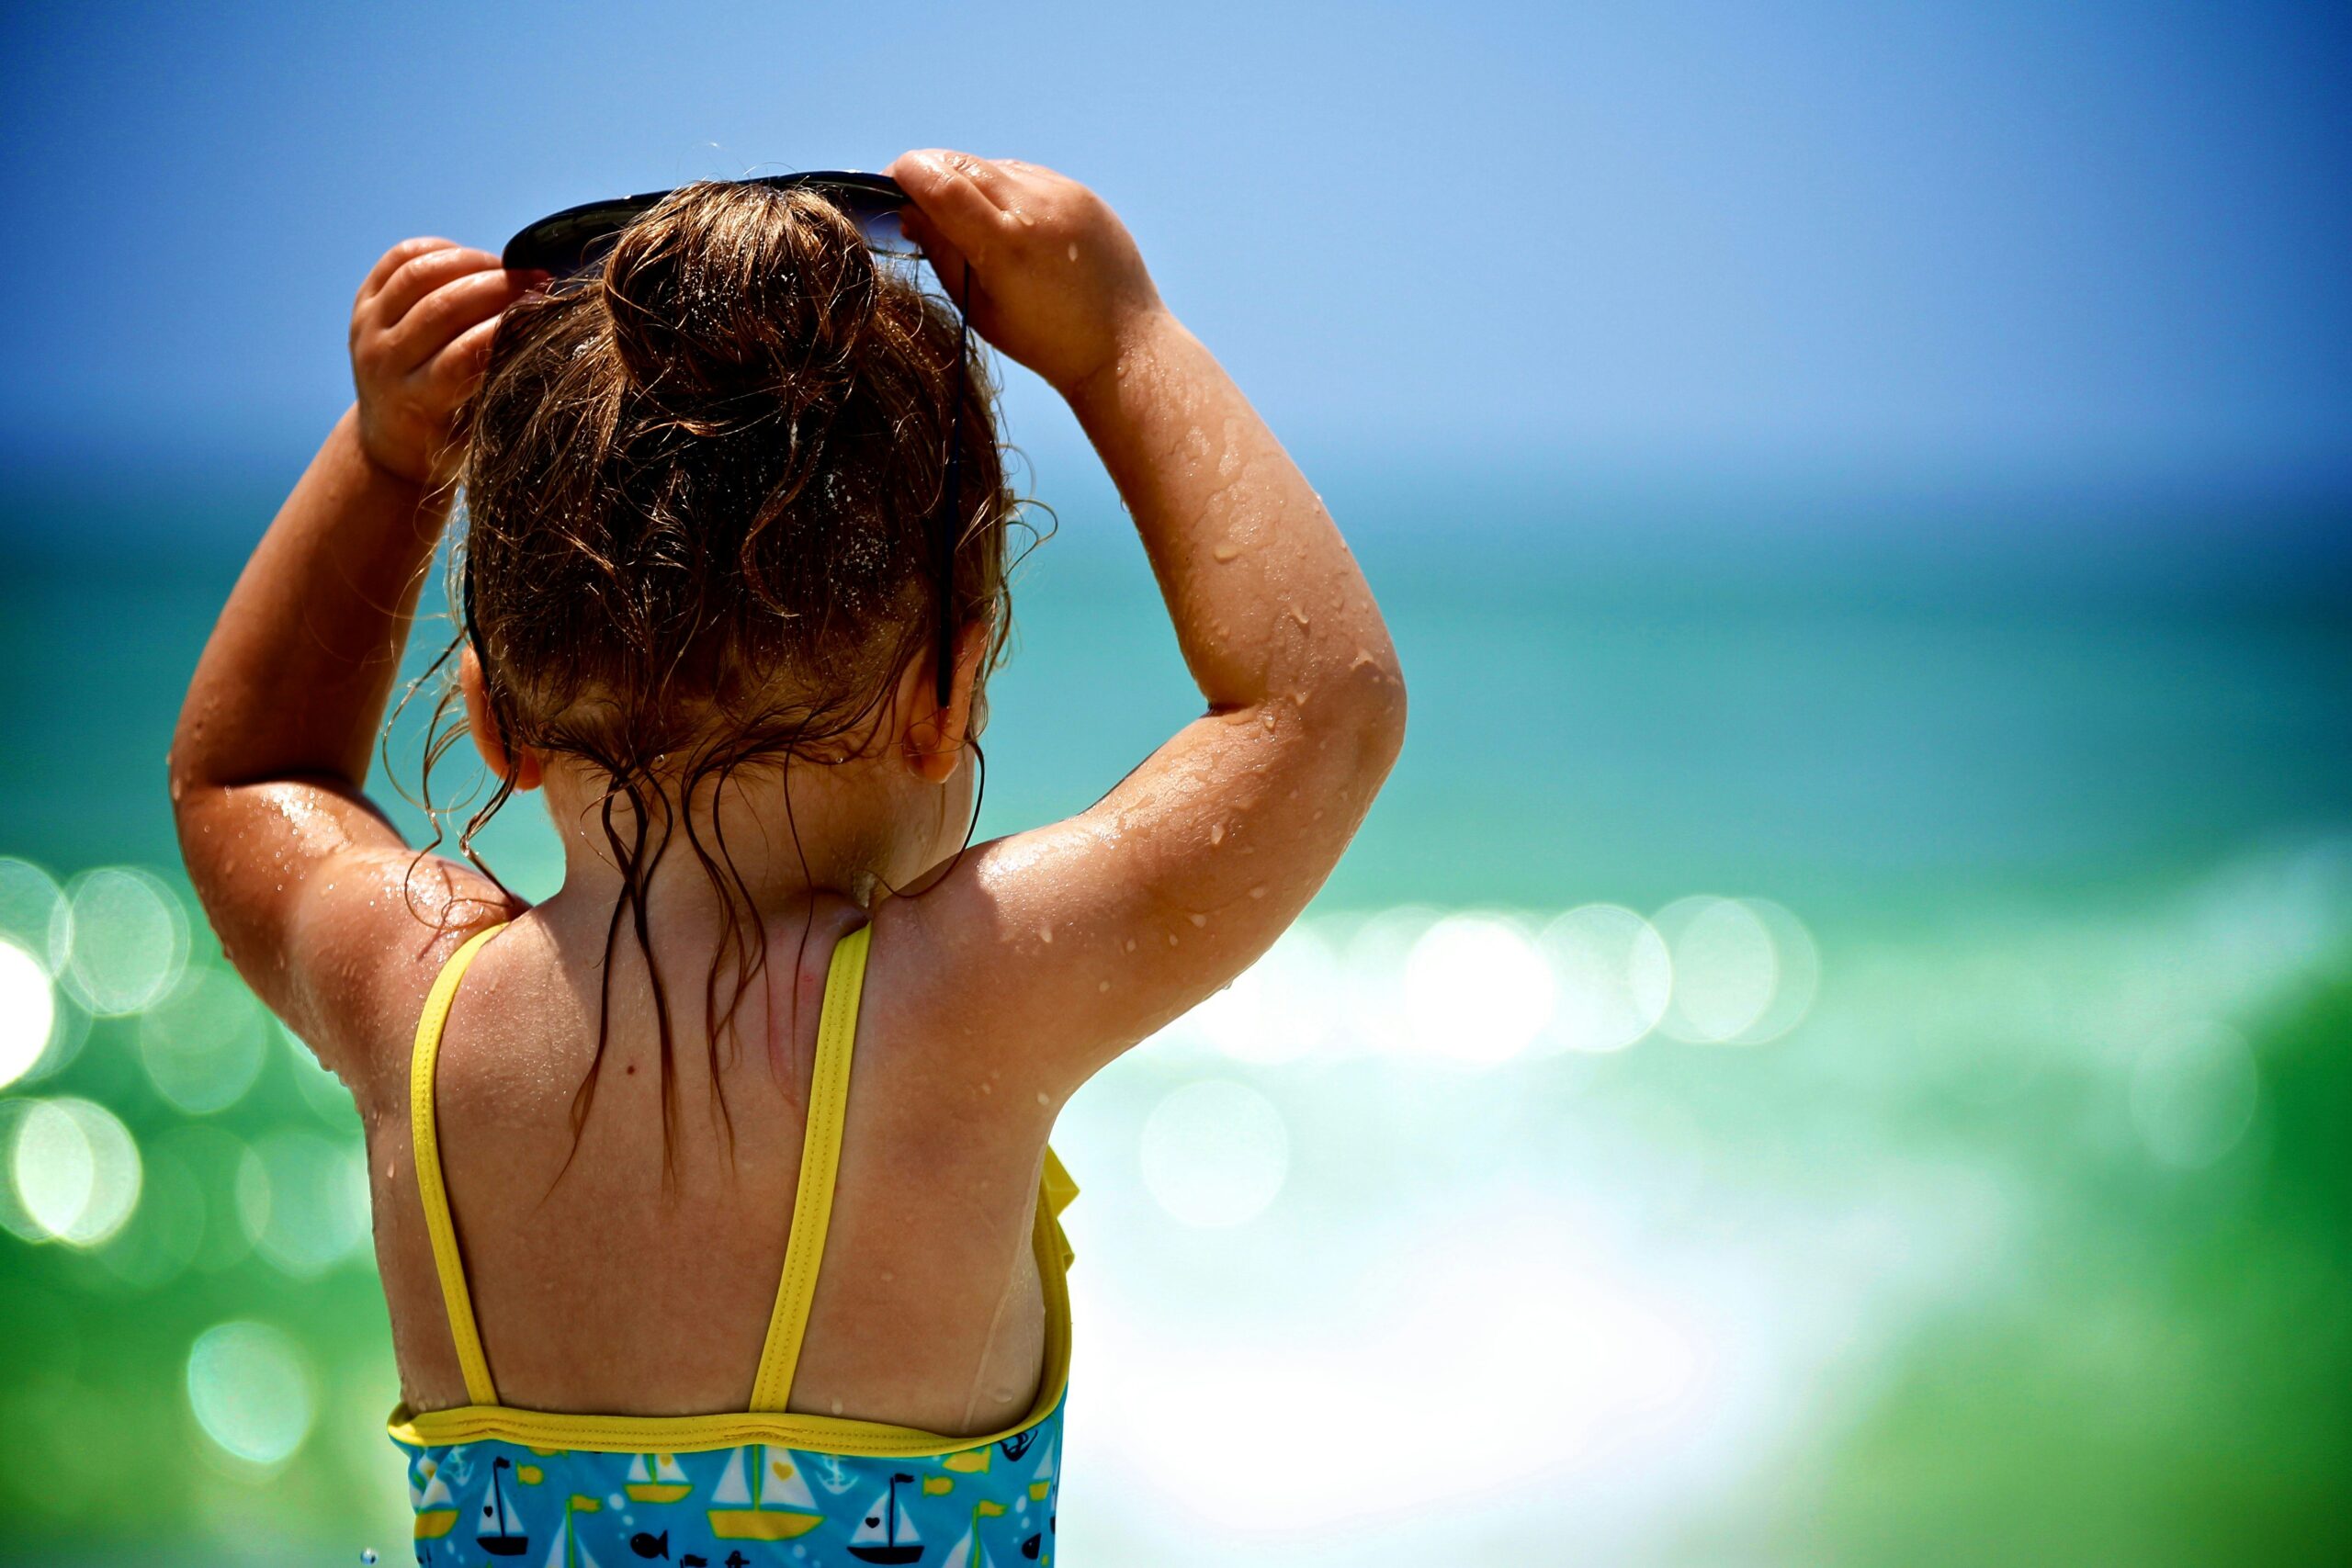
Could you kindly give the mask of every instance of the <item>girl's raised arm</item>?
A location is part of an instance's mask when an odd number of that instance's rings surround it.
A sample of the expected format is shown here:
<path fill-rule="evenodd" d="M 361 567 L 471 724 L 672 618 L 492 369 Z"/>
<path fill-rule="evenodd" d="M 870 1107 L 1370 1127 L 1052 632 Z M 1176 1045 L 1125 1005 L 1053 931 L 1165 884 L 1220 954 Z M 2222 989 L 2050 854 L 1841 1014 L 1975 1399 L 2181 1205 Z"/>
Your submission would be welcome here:
<path fill-rule="evenodd" d="M 1125 228 L 1092 192 L 1045 168 L 940 152 L 904 155 L 890 169 L 921 209 L 907 220 L 952 296 L 964 296 L 967 261 L 972 326 L 1062 392 L 1095 446 L 1132 514 L 1206 708 L 1093 807 L 1071 820 L 978 846 L 927 894 L 885 906 L 876 921 L 922 928 L 915 952 L 943 956 L 931 973 L 955 991 L 926 1010 L 967 1033 L 975 1060 L 1035 1074 L 1039 1093 L 1056 1101 L 1103 1063 L 1233 978 L 1272 943 L 1321 886 L 1356 829 L 1401 746 L 1406 698 L 1395 650 L 1365 581 L 1317 495 L 1213 355 L 1164 307 Z"/>
<path fill-rule="evenodd" d="M 254 550 L 230 597 L 193 676 L 167 759 L 171 796 L 188 875 L 233 964 L 265 1001 L 357 1089 L 374 1066 L 357 1056 L 367 1040 L 402 1040 L 440 959 L 464 929 L 503 912 L 498 889 L 469 867 L 433 857 L 423 864 L 362 790 L 423 580 L 448 513 L 435 470 L 454 412 L 478 378 L 498 317 L 529 280 L 500 270 L 495 257 L 441 240 L 411 240 L 385 254 L 364 283 L 355 304 L 350 344 L 359 400 L 334 428 Z"/>

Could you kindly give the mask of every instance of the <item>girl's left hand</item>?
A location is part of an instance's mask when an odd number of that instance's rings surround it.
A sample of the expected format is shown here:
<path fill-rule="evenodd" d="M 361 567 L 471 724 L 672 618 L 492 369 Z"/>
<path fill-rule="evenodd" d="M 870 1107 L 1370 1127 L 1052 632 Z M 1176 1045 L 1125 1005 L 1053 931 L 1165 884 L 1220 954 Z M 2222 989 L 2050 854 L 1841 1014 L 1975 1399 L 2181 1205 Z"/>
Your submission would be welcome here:
<path fill-rule="evenodd" d="M 405 240 L 380 257 L 360 288 L 354 306 L 349 339 L 362 446 L 372 462 L 391 474 L 424 486 L 436 480 L 452 456 L 449 438 L 456 412 L 480 380 L 497 321 L 509 305 L 545 281 L 545 274 L 506 272 L 494 255 L 439 238 Z"/>

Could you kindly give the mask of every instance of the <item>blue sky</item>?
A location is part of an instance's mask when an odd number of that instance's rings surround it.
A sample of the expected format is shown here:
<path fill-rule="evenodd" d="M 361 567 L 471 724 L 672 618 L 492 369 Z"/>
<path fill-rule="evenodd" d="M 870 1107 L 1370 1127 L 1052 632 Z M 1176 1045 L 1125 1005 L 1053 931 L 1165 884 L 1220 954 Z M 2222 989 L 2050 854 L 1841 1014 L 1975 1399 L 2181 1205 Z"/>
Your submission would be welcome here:
<path fill-rule="evenodd" d="M 694 177 L 798 166 L 878 166 L 907 144 L 946 143 L 1054 164 L 1096 186 L 1128 217 L 1172 302 L 1303 452 L 1453 468 L 1806 469 L 2115 476 L 2337 489 L 2352 477 L 2352 147 L 2345 112 L 2352 12 L 2318 6 L 1791 5 L 1565 7 L 976 6 L 12 7 L 5 28 L 6 244 L 0 244 L 0 463 L 17 471 L 155 464 L 272 468 L 299 459 L 348 395 L 341 337 L 352 288 L 384 244 L 419 231 L 489 244 L 552 207 Z M 1013 433 L 1045 461 L 1069 455 L 1076 435 L 1036 386 L 1015 382 Z"/>

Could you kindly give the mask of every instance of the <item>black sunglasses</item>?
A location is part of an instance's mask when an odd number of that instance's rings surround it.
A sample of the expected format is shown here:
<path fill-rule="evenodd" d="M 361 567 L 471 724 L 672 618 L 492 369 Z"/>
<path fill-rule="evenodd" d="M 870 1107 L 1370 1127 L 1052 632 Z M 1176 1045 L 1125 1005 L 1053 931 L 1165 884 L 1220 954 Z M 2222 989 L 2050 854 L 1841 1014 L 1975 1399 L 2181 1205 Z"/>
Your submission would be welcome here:
<path fill-rule="evenodd" d="M 574 276 L 603 259 L 622 229 L 673 193 L 666 190 L 578 205 L 540 219 L 513 235 L 502 253 L 502 265 L 511 271 L 544 271 L 559 280 Z M 927 528 L 939 606 L 936 645 L 936 698 L 942 710 L 948 705 L 953 692 L 955 626 L 955 559 L 961 531 L 959 480 L 964 386 L 968 367 L 968 304 L 972 270 L 967 265 L 959 304 L 956 378 L 942 503 Z M 782 190 L 805 189 L 826 198 L 856 226 L 869 249 L 888 256 L 919 258 L 922 249 L 906 236 L 899 217 L 910 201 L 902 187 L 888 176 L 850 171 L 810 171 L 736 181 Z M 465 585 L 470 602 L 471 571 Z"/>

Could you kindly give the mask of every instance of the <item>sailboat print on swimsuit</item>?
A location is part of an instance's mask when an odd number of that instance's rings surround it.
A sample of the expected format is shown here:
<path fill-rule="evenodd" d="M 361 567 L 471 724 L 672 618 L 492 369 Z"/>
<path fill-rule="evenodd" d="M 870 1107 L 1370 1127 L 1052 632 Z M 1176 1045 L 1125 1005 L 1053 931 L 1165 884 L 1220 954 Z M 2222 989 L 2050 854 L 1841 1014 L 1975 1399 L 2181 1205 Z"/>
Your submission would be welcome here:
<path fill-rule="evenodd" d="M 979 1521 L 984 1517 L 1002 1517 L 1007 1511 L 1004 1506 L 982 1498 L 972 1509 L 969 1528 L 944 1560 L 942 1568 L 989 1568 L 991 1560 L 979 1536 Z"/>
<path fill-rule="evenodd" d="M 790 1449 L 755 1444 L 732 1450 L 712 1497 L 707 1517 L 712 1533 L 720 1540 L 783 1540 L 807 1534 L 825 1519 L 806 1483 L 791 1461 L 796 1457 Z"/>
<path fill-rule="evenodd" d="M 493 1460 L 492 1483 L 483 1505 L 477 1534 L 477 1544 L 489 1555 L 502 1557 L 522 1556 L 529 1548 L 529 1539 L 507 1488 L 503 1472 L 514 1468 L 508 1459 L 501 1455 Z"/>
<path fill-rule="evenodd" d="M 900 1472 L 891 1475 L 887 1493 L 876 1497 L 852 1535 L 847 1549 L 851 1555 L 862 1562 L 877 1564 L 912 1564 L 920 1562 L 924 1551 L 913 1517 L 900 1511 L 898 1494 L 901 1485 L 915 1487 L 916 1477 Z"/>
<path fill-rule="evenodd" d="M 412 1503 L 414 1513 L 413 1535 L 418 1540 L 436 1540 L 450 1534 L 460 1511 L 442 1472 L 447 1460 L 423 1459 L 416 1467 L 424 1479 L 424 1486 L 413 1492 Z"/>
<path fill-rule="evenodd" d="M 555 1535 L 550 1551 L 539 1568 L 600 1568 L 598 1562 L 578 1539 L 573 1520 L 574 1512 L 598 1512 L 603 1508 L 600 1500 L 574 1494 L 566 1502 L 561 1530 Z"/>
<path fill-rule="evenodd" d="M 624 1489 L 629 1498 L 638 1502 L 669 1503 L 687 1497 L 693 1486 L 673 1454 L 634 1454 L 628 1471 Z"/>

